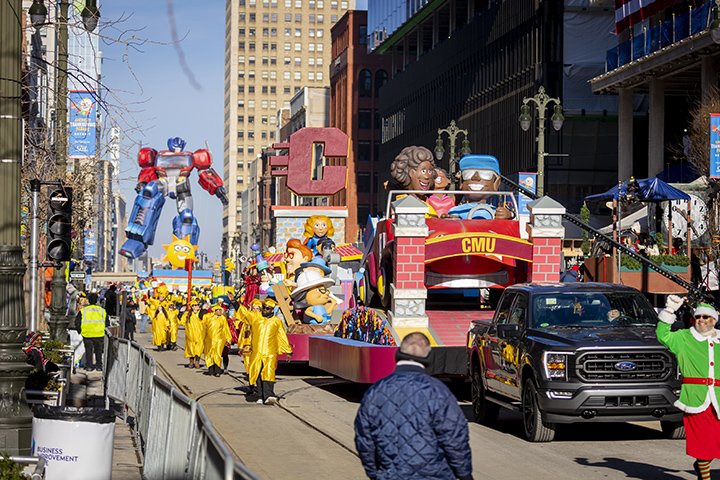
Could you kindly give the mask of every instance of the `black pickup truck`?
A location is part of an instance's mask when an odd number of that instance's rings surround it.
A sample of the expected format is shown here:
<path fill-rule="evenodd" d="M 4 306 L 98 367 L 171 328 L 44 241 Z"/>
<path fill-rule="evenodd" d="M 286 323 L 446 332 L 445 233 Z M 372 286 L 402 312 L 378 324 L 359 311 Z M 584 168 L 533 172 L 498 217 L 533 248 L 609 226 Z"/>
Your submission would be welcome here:
<path fill-rule="evenodd" d="M 553 441 L 556 424 L 583 422 L 613 422 L 659 420 L 668 438 L 683 438 L 682 414 L 673 405 L 679 394 L 681 382 L 673 355 L 656 341 L 657 314 L 644 296 L 635 289 L 619 285 L 595 283 L 550 284 L 520 284 L 507 288 L 503 293 L 492 321 L 474 321 L 468 337 L 468 357 L 474 412 L 478 423 L 491 424 L 497 419 L 500 407 L 518 410 L 523 413 L 525 436 L 531 442 Z"/>

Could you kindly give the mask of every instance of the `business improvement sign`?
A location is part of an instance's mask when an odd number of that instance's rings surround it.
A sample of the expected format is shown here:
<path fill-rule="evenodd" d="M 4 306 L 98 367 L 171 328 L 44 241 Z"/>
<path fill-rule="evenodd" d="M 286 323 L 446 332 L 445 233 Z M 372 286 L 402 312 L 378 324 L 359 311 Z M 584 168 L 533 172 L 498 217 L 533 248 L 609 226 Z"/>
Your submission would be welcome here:
<path fill-rule="evenodd" d="M 537 173 L 527 172 L 518 172 L 518 183 L 523 187 L 533 193 L 537 193 Z M 529 215 L 530 213 L 528 205 L 533 199 L 521 193 L 519 195 L 519 204 L 518 206 L 519 214 L 524 215 Z"/>
<path fill-rule="evenodd" d="M 97 128 L 96 124 L 97 110 L 97 101 L 95 92 L 89 91 L 69 91 L 69 98 L 70 102 L 69 111 L 69 143 L 68 156 L 72 158 L 85 158 L 97 156 Z"/>

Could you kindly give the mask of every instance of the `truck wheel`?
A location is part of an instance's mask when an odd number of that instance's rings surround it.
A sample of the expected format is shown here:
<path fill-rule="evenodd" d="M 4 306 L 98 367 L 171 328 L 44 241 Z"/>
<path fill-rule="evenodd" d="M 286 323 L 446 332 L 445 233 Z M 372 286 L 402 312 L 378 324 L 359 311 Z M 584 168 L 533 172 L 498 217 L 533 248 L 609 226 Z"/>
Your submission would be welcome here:
<path fill-rule="evenodd" d="M 524 430 L 526 439 L 531 442 L 550 442 L 554 439 L 555 433 L 555 426 L 550 424 L 543 423 L 538 397 L 537 388 L 532 380 L 529 379 L 524 382 L 522 394 L 522 409 L 524 422 Z"/>
<path fill-rule="evenodd" d="M 381 274 L 378 280 L 378 293 L 380 297 L 380 302 L 383 308 L 388 312 L 392 306 L 392 299 L 390 291 L 391 289 L 391 285 L 394 281 L 392 263 L 388 260 L 384 260 L 381 269 Z"/>
<path fill-rule="evenodd" d="M 478 368 L 473 369 L 471 380 L 471 393 L 473 410 L 475 417 L 475 421 L 480 424 L 489 426 L 494 425 L 497 420 L 499 413 L 499 405 L 488 401 L 486 397 L 486 391 Z"/>
<path fill-rule="evenodd" d="M 683 439 L 686 437 L 684 424 L 681 422 L 661 421 L 661 428 L 663 433 L 666 438 L 671 439 Z"/>

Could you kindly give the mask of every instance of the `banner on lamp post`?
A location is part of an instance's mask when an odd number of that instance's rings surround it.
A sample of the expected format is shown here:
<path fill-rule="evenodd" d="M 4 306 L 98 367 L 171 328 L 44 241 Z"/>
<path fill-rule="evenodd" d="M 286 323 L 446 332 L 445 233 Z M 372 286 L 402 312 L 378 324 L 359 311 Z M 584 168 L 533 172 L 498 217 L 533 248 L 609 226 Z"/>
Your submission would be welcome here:
<path fill-rule="evenodd" d="M 518 184 L 533 193 L 537 193 L 537 173 L 531 172 L 518 172 Z M 518 211 L 520 215 L 531 215 L 527 205 L 532 201 L 532 199 L 520 192 L 518 200 Z"/>
<path fill-rule="evenodd" d="M 710 168 L 709 174 L 710 178 L 720 178 L 720 114 L 710 114 Z"/>
<path fill-rule="evenodd" d="M 71 158 L 88 158 L 96 156 L 97 152 L 97 128 L 96 124 L 97 108 L 96 93 L 91 91 L 69 91 L 69 98 L 70 102 L 69 114 L 68 147 L 68 156 Z"/>

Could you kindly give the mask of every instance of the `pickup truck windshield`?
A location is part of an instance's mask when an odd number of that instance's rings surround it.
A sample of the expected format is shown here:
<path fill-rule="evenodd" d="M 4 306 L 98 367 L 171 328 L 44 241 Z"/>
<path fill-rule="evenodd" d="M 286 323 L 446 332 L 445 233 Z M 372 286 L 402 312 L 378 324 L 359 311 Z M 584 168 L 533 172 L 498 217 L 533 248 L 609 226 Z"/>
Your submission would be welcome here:
<path fill-rule="evenodd" d="M 586 328 L 615 326 L 619 327 L 636 326 L 651 326 L 656 324 L 658 319 L 654 310 L 646 299 L 642 295 L 629 292 L 616 293 L 610 292 L 590 292 L 586 293 L 568 293 L 546 294 L 534 296 L 533 300 L 532 323 L 534 328 L 562 327 L 571 328 Z"/>

